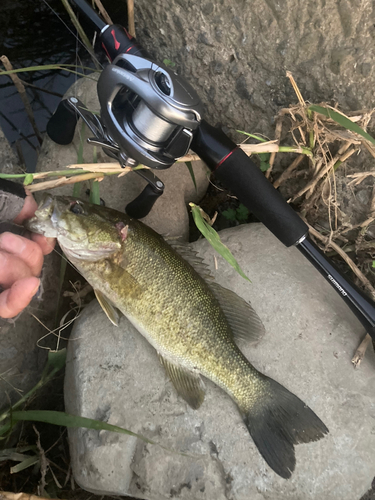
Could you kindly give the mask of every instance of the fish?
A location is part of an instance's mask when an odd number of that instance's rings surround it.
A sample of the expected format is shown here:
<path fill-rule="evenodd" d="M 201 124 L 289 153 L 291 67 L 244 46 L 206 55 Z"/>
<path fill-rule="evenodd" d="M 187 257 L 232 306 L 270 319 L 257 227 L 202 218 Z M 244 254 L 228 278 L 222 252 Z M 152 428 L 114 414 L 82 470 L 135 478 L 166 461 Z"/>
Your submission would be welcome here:
<path fill-rule="evenodd" d="M 238 346 L 241 341 L 257 341 L 264 333 L 264 325 L 250 304 L 231 291 L 222 287 L 214 281 L 207 267 L 188 245 L 167 242 L 162 236 L 141 222 L 117 211 L 70 197 L 54 196 L 46 194 L 34 215 L 27 223 L 28 230 L 50 237 L 56 237 L 65 255 L 94 289 L 99 302 L 113 324 L 118 325 L 120 310 L 155 349 L 178 394 L 195 410 L 204 402 L 205 386 L 202 376 L 210 380 L 226 392 L 235 402 L 252 439 L 263 458 L 275 473 L 285 479 L 290 478 L 296 464 L 294 445 L 320 440 L 328 433 L 327 427 L 306 404 L 280 384 L 257 370 L 244 355 Z"/>

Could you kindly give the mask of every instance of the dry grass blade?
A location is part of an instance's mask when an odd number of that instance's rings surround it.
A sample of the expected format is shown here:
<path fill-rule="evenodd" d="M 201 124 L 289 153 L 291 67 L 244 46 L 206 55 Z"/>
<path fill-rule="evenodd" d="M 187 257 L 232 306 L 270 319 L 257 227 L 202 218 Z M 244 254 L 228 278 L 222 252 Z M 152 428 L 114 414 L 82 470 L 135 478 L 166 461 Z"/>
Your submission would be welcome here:
<path fill-rule="evenodd" d="M 363 146 L 367 149 L 370 154 L 375 158 L 375 152 L 373 147 L 368 142 L 364 141 L 362 141 Z"/>
<path fill-rule="evenodd" d="M 106 22 L 107 24 L 112 25 L 113 23 L 111 19 L 111 18 L 102 4 L 103 3 L 99 0 L 94 0 L 95 3 L 100 13 Z"/>
<path fill-rule="evenodd" d="M 257 144 L 239 144 L 238 147 L 244 151 L 248 155 L 262 153 L 270 153 L 285 152 L 298 153 L 306 155 L 311 155 L 311 151 L 309 149 L 298 146 L 282 147 L 278 146 L 277 140 L 273 140 Z M 197 161 L 201 159 L 199 156 L 195 154 L 189 154 L 176 160 L 179 162 Z"/>
<path fill-rule="evenodd" d="M 134 10 L 134 0 L 127 0 L 128 20 L 128 29 L 130 36 L 135 37 L 136 33 L 135 32 Z"/>
<path fill-rule="evenodd" d="M 37 138 L 40 144 L 42 144 L 43 139 L 37 126 L 32 109 L 27 96 L 25 88 L 21 81 L 17 75 L 14 73 L 9 75 L 13 82 L 18 92 L 23 103 L 28 117 Z M 0 59 L 4 66 L 7 71 L 12 71 L 13 67 L 8 58 L 4 54 Z"/>
<path fill-rule="evenodd" d="M 76 305 L 81 306 L 82 300 L 88 294 L 93 290 L 92 286 L 87 283 L 83 288 L 77 288 L 73 285 L 76 291 L 74 292 L 69 291 L 65 291 L 63 294 L 64 297 L 71 297 L 71 299 Z"/>
<path fill-rule="evenodd" d="M 84 171 L 89 172 L 115 173 L 121 173 L 119 174 L 126 173 L 132 171 L 132 167 L 123 167 L 118 163 L 109 163 L 96 163 L 74 164 L 67 165 L 67 169 L 84 169 Z"/>
<path fill-rule="evenodd" d="M 41 191 L 47 189 L 51 189 L 65 185 L 72 184 L 79 182 L 85 181 L 91 179 L 95 179 L 99 181 L 104 178 L 103 174 L 97 173 L 89 173 L 75 176 L 70 178 L 64 177 L 49 181 L 42 182 L 40 183 L 27 186 L 27 188 L 30 192 L 34 192 Z"/>
<path fill-rule="evenodd" d="M 350 148 L 347 152 L 343 153 L 341 148 L 338 154 L 332 159 L 327 163 L 328 164 L 317 173 L 310 182 L 309 182 L 301 189 L 298 192 L 290 201 L 294 201 L 304 194 L 308 191 L 312 192 L 319 181 L 321 179 L 334 167 L 337 162 L 342 163 L 348 159 L 356 150 L 355 148 Z"/>
<path fill-rule="evenodd" d="M 371 171 L 367 172 L 361 172 L 349 175 L 348 176 L 348 177 L 354 179 L 349 183 L 349 187 L 351 185 L 357 186 L 356 185 L 360 184 L 363 180 L 370 176 L 375 176 L 375 171 Z"/>
<path fill-rule="evenodd" d="M 356 369 L 357 368 L 358 368 L 365 355 L 368 346 L 371 342 L 372 341 L 372 337 L 367 333 L 364 339 L 363 339 L 351 361 Z"/>
<path fill-rule="evenodd" d="M 284 182 L 291 177 L 293 173 L 300 164 L 305 157 L 305 155 L 301 154 L 287 167 L 287 168 L 278 178 L 273 184 L 276 189 Z"/>
<path fill-rule="evenodd" d="M 70 5 L 68 0 L 61 0 L 64 6 L 70 17 L 71 21 L 75 27 L 86 49 L 89 53 L 97 69 L 101 68 L 100 64 L 91 45 L 90 41 L 78 20 L 71 6 Z"/>
<path fill-rule="evenodd" d="M 349 266 L 370 294 L 373 300 L 375 300 L 375 290 L 368 279 L 364 275 L 356 265 L 352 259 L 348 256 L 342 248 L 325 236 L 319 233 L 318 231 L 308 224 L 310 233 L 315 237 L 321 241 L 327 246 L 331 247 L 335 252 L 337 252 Z"/>
<path fill-rule="evenodd" d="M 301 106 L 305 107 L 306 105 L 306 104 L 298 87 L 291 72 L 287 70 L 286 75 L 290 81 L 296 94 Z"/>
<path fill-rule="evenodd" d="M 276 123 L 275 133 L 275 137 L 276 143 L 279 147 L 281 137 L 282 127 L 283 122 L 282 121 L 282 117 L 279 116 Z M 272 171 L 275 159 L 276 154 L 276 150 L 272 152 L 270 157 L 269 164 L 270 165 L 265 174 L 266 178 L 268 178 L 269 180 Z"/>
<path fill-rule="evenodd" d="M 40 434 L 36 428 L 34 424 L 33 427 L 35 434 L 36 432 L 37 438 L 37 446 L 39 453 L 40 466 L 40 470 L 41 478 L 38 487 L 38 494 L 45 494 L 45 486 L 47 485 L 46 480 L 45 480 L 49 465 L 44 450 L 41 445 L 40 436 Z"/>

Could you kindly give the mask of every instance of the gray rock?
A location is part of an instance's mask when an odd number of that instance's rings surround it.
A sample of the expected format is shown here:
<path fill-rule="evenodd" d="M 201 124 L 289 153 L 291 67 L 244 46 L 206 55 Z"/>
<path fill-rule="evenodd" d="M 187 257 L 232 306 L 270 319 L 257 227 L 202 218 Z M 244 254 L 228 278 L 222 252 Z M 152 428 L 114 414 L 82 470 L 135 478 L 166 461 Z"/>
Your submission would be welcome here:
<path fill-rule="evenodd" d="M 164 193 L 156 202 L 150 214 L 143 219 L 145 223 L 162 233 L 166 235 L 188 239 L 188 212 L 186 207 L 189 202 L 198 202 L 206 192 L 208 184 L 207 168 L 201 161 L 192 163 L 197 186 L 196 191 L 188 169 L 184 163 L 177 163 L 167 170 L 155 172 L 165 185 Z M 72 144 L 65 146 L 58 145 L 46 136 L 43 142 L 36 170 L 43 171 L 66 169 L 67 165 L 77 163 L 78 153 L 81 141 L 83 141 L 83 163 L 93 162 L 93 146 L 87 144 L 85 139 L 93 134 L 85 128 L 82 139 L 82 127 L 80 121 L 76 127 L 76 131 Z M 105 178 L 100 184 L 100 196 L 110 207 L 123 212 L 126 205 L 138 196 L 147 184 L 137 173 L 132 172 L 119 179 L 115 176 Z M 65 97 L 70 96 L 75 96 L 85 103 L 87 108 L 95 111 L 99 110 L 96 88 L 96 82 L 90 78 L 80 79 L 70 88 Z M 56 194 L 72 195 L 72 185 L 52 190 Z M 98 148 L 98 162 L 113 162 L 114 160 L 107 156 Z M 85 193 L 90 184 L 86 182 L 82 184 L 80 197 L 89 199 Z"/>
<path fill-rule="evenodd" d="M 37 298 L 33 299 L 29 306 L 15 318 L 8 320 L 0 318 L 0 410 L 8 407 L 31 389 L 39 380 L 47 359 L 48 348 L 55 348 L 56 342 L 41 323 L 51 330 L 55 328 L 54 317 L 58 306 L 59 274 L 59 257 L 55 254 L 46 256 L 43 270 L 41 291 Z"/>
<path fill-rule="evenodd" d="M 371 349 L 358 371 L 353 370 L 350 360 L 363 334 L 362 327 L 335 292 L 295 248 L 287 249 L 260 224 L 251 224 L 221 232 L 222 241 L 229 247 L 252 282 L 246 282 L 220 257 L 215 271 L 214 252 L 204 239 L 194 245 L 215 274 L 217 281 L 251 302 L 264 322 L 268 334 L 255 346 L 246 346 L 242 349 L 256 368 L 280 382 L 305 401 L 320 417 L 330 429 L 330 434 L 319 442 L 296 446 L 297 466 L 292 478 L 286 481 L 277 476 L 264 462 L 251 439 L 233 402 L 223 391 L 208 381 L 205 401 L 199 410 L 194 411 L 178 396 L 159 363 L 155 351 L 124 317 L 119 328 L 113 327 L 95 301 L 89 305 L 76 323 L 69 345 L 65 385 L 66 408 L 68 412 L 102 420 L 132 430 L 160 443 L 164 448 L 121 435 L 82 429 L 68 431 L 75 480 L 84 488 L 96 493 L 126 495 L 153 500 L 171 498 L 257 500 L 302 499 L 351 500 L 364 494 L 370 488 L 375 466 L 375 409 L 373 397 L 375 378 L 375 357 Z"/>
<path fill-rule="evenodd" d="M 58 271 L 56 274 L 57 262 L 56 255 L 50 255 L 46 257 L 42 281 L 43 292 L 38 298 L 33 300 L 29 307 L 14 319 L 8 320 L 0 319 L 0 410 L 19 399 L 19 394 L 23 395 L 38 381 L 45 364 L 47 351 L 37 346 L 37 341 L 46 334 L 46 330 L 32 315 L 36 316 L 47 326 L 53 329 L 53 318 L 57 306 L 58 292 Z M 9 174 L 22 173 L 16 157 L 3 133 L 0 128 L 0 172 Z M 48 340 L 42 342 L 43 347 L 48 345 Z"/>
<path fill-rule="evenodd" d="M 375 30 L 373 20 L 375 7 L 370 3 L 365 4 L 357 0 L 320 0 L 313 2 L 297 0 L 250 2 L 238 0 L 223 0 L 219 2 L 188 2 L 184 0 L 138 0 L 135 9 L 136 32 L 137 38 L 157 60 L 161 61 L 166 58 L 174 62 L 176 71 L 187 78 L 197 91 L 206 107 L 206 118 L 214 124 L 219 123 L 230 127 L 233 134 L 236 129 L 246 130 L 254 133 L 258 131 L 273 137 L 272 118 L 281 108 L 296 102 L 296 96 L 286 75 L 286 70 L 291 71 L 305 99 L 311 102 L 318 102 L 336 99 L 344 109 L 371 108 L 375 95 L 374 84 Z M 221 71 L 214 61 L 221 61 Z M 237 71 L 232 71 L 235 64 Z"/>
<path fill-rule="evenodd" d="M 1 128 L 0 129 L 0 172 L 7 174 L 14 174 L 23 173 L 20 167 L 17 159 L 12 149 Z"/>

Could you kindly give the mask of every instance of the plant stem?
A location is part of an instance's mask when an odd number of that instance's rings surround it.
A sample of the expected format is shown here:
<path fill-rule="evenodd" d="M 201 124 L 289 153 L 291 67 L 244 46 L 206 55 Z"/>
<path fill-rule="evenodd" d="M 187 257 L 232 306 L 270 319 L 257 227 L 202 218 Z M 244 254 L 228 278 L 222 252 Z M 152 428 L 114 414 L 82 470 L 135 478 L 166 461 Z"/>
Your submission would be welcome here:
<path fill-rule="evenodd" d="M 0 179 L 10 179 L 23 178 L 27 175 L 33 175 L 34 180 L 36 179 L 40 179 L 58 177 L 67 176 L 65 175 L 74 176 L 84 174 L 93 173 L 83 169 L 66 169 L 68 170 L 53 171 L 31 174 L 27 173 L 23 174 L 4 174 L 0 173 Z M 115 172 L 97 172 L 98 175 L 112 175 L 120 173 L 117 171 Z"/>
<path fill-rule="evenodd" d="M 89 76 L 79 72 L 69 69 L 69 67 L 78 67 L 74 65 L 65 65 L 61 64 L 59 65 L 45 65 L 28 67 L 24 68 L 14 69 L 10 71 L 0 71 L 0 76 L 5 76 L 10 75 L 16 73 L 29 72 L 36 71 L 57 70 L 61 70 L 69 72 L 75 74 L 79 76 L 88 78 L 97 81 Z M 87 69 L 93 72 L 98 72 L 100 71 L 95 69 L 86 67 L 82 67 L 82 69 Z"/>
<path fill-rule="evenodd" d="M 33 388 L 11 407 L 11 409 L 4 412 L 0 415 L 0 422 L 4 420 L 10 416 L 11 412 L 15 410 L 25 402 L 37 391 L 52 379 L 59 370 L 61 368 L 54 368 L 47 376 L 47 372 L 43 372 L 41 379 L 39 381 Z"/>
<path fill-rule="evenodd" d="M 18 76 L 18 75 L 12 73 L 9 76 L 13 82 L 16 88 L 23 103 L 28 117 L 31 125 L 38 140 L 41 145 L 43 140 L 39 130 L 36 123 L 32 108 L 28 99 L 25 88 Z M 12 71 L 13 67 L 8 58 L 4 54 L 0 59 L 7 71 Z"/>
<path fill-rule="evenodd" d="M 279 146 L 279 152 L 297 152 L 304 154 L 308 156 L 312 156 L 312 152 L 310 148 L 304 147 L 296 148 L 292 146 Z"/>
<path fill-rule="evenodd" d="M 311 150 L 314 148 L 315 142 L 315 138 L 314 131 L 310 131 L 309 134 L 309 146 Z"/>
<path fill-rule="evenodd" d="M 253 138 L 260 141 L 261 142 L 268 142 L 268 140 L 253 134 L 248 133 L 244 131 L 238 130 L 235 131 L 237 132 L 246 135 L 249 137 Z"/>

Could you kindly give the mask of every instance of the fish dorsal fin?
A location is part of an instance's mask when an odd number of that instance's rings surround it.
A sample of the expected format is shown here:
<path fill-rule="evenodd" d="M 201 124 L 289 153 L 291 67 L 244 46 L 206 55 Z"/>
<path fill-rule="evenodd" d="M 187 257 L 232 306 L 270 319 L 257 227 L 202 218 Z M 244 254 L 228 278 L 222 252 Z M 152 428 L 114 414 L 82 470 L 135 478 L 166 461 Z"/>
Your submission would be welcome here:
<path fill-rule="evenodd" d="M 261 320 L 251 305 L 232 291 L 225 288 L 214 282 L 210 282 L 208 285 L 218 301 L 224 313 L 233 333 L 234 339 L 236 341 L 256 342 L 264 335 L 265 329 Z"/>
<path fill-rule="evenodd" d="M 191 408 L 198 409 L 203 402 L 205 395 L 205 387 L 200 375 L 171 362 L 158 353 L 159 358 L 179 395 L 188 403 Z"/>
<path fill-rule="evenodd" d="M 103 293 L 98 290 L 94 289 L 95 294 L 98 301 L 100 305 L 106 314 L 111 323 L 118 327 L 119 324 L 119 315 L 117 310 Z"/>
<path fill-rule="evenodd" d="M 199 275 L 204 279 L 209 281 L 214 280 L 208 265 L 204 263 L 203 259 L 197 255 L 197 253 L 189 244 L 185 244 L 176 240 L 166 240 L 171 247 L 178 252 L 181 257 L 190 264 Z"/>
<path fill-rule="evenodd" d="M 265 329 L 261 320 L 250 304 L 233 292 L 221 286 L 215 282 L 208 265 L 204 263 L 203 259 L 198 256 L 196 251 L 188 244 L 174 240 L 167 240 L 168 244 L 172 246 L 181 256 L 185 260 L 191 265 L 202 278 L 206 280 L 211 290 L 219 302 L 222 309 L 232 330 L 235 342 L 257 342 L 264 336 Z"/>

